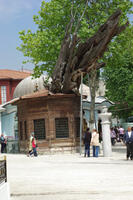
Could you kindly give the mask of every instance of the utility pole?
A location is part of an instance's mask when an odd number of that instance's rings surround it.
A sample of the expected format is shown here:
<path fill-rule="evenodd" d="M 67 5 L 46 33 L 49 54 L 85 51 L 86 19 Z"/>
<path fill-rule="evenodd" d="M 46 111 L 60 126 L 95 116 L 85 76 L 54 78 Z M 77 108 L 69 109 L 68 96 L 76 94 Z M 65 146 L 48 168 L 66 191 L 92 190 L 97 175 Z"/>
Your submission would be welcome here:
<path fill-rule="evenodd" d="M 81 100 L 80 105 L 80 156 L 82 153 L 82 136 L 83 122 L 83 104 L 82 100 L 83 90 L 83 73 L 81 73 L 81 97 L 80 102 Z"/>

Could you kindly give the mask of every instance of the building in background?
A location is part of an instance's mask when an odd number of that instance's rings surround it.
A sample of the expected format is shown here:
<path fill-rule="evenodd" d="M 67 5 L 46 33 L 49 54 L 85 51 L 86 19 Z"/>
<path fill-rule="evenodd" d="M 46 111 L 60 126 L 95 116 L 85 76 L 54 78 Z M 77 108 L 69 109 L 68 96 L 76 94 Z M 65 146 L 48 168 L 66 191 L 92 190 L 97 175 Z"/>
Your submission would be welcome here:
<path fill-rule="evenodd" d="M 5 69 L 0 69 L 0 104 L 4 104 L 9 101 L 13 99 L 13 94 L 16 87 L 20 82 L 21 81 L 27 77 L 31 75 L 31 73 L 29 72 L 18 71 Z"/>
<path fill-rule="evenodd" d="M 18 137 L 18 125 L 17 112 L 17 108 L 16 106 L 12 106 L 11 103 L 13 100 L 10 101 L 4 104 L 3 103 L 1 107 L 0 105 L 1 118 L 0 123 L 1 121 L 1 127 L 0 132 L 4 134 L 4 135 L 7 139 L 7 143 L 6 147 L 7 153 L 15 153 L 19 152 Z"/>
<path fill-rule="evenodd" d="M 3 133 L 8 139 L 7 152 L 11 152 L 12 153 L 16 151 L 18 151 L 18 141 L 17 137 L 18 133 L 17 116 L 17 107 L 11 105 L 11 102 L 13 98 L 13 94 L 16 87 L 21 81 L 31 75 L 31 72 L 15 71 L 16 70 L 1 69 L 0 72 L 0 135 Z"/>

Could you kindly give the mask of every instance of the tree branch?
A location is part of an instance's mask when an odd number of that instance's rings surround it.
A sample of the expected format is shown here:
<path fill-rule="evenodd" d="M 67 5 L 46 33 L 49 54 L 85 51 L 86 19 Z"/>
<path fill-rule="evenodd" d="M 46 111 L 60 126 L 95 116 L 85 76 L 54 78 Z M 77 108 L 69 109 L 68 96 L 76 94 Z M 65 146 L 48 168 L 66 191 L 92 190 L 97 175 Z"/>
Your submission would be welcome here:
<path fill-rule="evenodd" d="M 80 23 L 84 15 L 88 4 L 88 0 L 86 0 L 86 2 L 85 7 L 81 16 L 78 20 L 77 25 L 75 28 L 74 34 L 76 34 L 78 29 L 80 25 Z"/>

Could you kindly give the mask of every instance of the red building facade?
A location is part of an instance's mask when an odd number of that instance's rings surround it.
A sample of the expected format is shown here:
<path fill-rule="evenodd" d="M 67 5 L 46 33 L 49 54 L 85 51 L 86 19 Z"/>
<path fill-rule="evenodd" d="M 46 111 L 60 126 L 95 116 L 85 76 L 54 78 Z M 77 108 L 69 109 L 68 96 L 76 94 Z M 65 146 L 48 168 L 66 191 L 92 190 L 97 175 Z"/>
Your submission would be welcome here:
<path fill-rule="evenodd" d="M 31 75 L 31 73 L 27 72 L 18 71 L 5 69 L 1 69 L 0 72 L 0 104 L 3 104 L 9 101 L 13 98 L 13 94 L 16 87 L 20 81 L 27 77 Z"/>

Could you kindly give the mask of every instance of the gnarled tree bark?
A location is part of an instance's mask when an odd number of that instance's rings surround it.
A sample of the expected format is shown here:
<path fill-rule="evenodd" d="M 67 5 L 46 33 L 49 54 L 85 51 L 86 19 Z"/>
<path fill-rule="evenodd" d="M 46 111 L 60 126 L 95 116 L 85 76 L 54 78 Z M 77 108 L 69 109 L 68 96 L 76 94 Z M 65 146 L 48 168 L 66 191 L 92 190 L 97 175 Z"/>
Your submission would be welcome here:
<path fill-rule="evenodd" d="M 76 31 L 72 36 L 71 32 L 73 24 L 73 19 L 71 20 L 69 25 L 68 25 L 64 39 L 62 43 L 61 48 L 57 62 L 53 73 L 52 80 L 51 91 L 55 93 L 59 92 L 64 93 L 70 93 L 74 91 L 78 91 L 79 89 L 80 83 L 80 79 L 81 71 L 85 76 L 85 74 L 90 72 L 93 68 L 100 68 L 102 65 L 102 63 L 98 63 L 98 60 L 102 57 L 104 53 L 107 49 L 109 43 L 112 39 L 112 38 L 120 33 L 125 29 L 128 24 L 128 22 L 124 25 L 123 26 L 119 26 L 119 19 L 121 14 L 121 10 L 117 10 L 106 22 L 106 23 L 101 26 L 95 35 L 88 39 L 83 43 L 81 43 L 79 37 L 78 39 Z"/>

